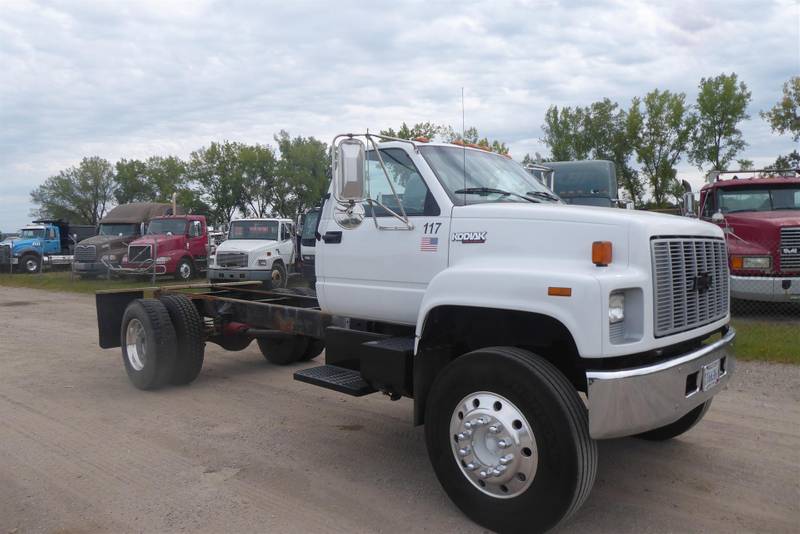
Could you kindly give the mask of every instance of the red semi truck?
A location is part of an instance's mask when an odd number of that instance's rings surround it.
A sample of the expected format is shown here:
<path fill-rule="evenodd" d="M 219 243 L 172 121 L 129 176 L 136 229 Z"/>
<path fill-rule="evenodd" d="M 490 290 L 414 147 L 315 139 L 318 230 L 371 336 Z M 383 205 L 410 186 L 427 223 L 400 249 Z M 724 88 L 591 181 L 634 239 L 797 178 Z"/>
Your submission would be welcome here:
<path fill-rule="evenodd" d="M 146 274 L 171 275 L 180 280 L 189 280 L 199 273 L 207 270 L 209 239 L 205 216 L 200 215 L 181 215 L 158 217 L 151 219 L 143 236 L 129 243 L 127 253 L 122 258 L 120 272 L 128 274 Z"/>
<path fill-rule="evenodd" d="M 800 302 L 800 170 L 732 171 L 711 174 L 709 182 L 700 191 L 699 217 L 719 225 L 726 234 L 731 278 L 731 296 L 736 299 L 755 301 L 784 302 Z M 723 179 L 723 175 L 731 174 L 730 178 Z"/>

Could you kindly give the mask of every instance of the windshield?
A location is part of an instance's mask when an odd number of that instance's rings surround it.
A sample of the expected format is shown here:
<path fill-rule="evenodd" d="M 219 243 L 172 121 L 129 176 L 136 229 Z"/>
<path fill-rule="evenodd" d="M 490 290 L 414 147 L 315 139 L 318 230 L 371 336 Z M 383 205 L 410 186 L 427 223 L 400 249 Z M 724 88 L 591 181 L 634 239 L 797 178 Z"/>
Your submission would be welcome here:
<path fill-rule="evenodd" d="M 45 234 L 45 229 L 22 229 L 20 233 L 20 237 L 25 238 L 43 238 Z"/>
<path fill-rule="evenodd" d="M 426 146 L 420 148 L 421 153 L 447 192 L 454 204 L 459 205 L 492 202 L 526 202 L 525 197 L 535 193 L 551 193 L 520 165 L 507 157 L 488 152 L 473 150 L 466 150 L 457 146 Z M 548 202 L 553 201 L 542 195 L 530 197 L 537 202 Z"/>
<path fill-rule="evenodd" d="M 789 186 L 764 187 L 720 189 L 718 200 L 719 209 L 724 213 L 752 211 L 800 210 L 800 185 L 794 184 Z"/>
<path fill-rule="evenodd" d="M 608 199 L 616 196 L 616 178 L 614 174 L 614 167 L 604 162 L 591 163 L 585 162 L 578 162 L 574 163 L 554 163 L 548 164 L 554 169 L 553 184 L 555 192 L 564 199 L 577 197 L 584 198 L 599 197 Z M 591 204 L 595 205 L 608 205 L 606 204 Z"/>
<path fill-rule="evenodd" d="M 301 239 L 310 239 L 315 238 L 315 232 L 320 213 L 319 211 L 315 210 L 307 213 L 303 224 Z"/>
<path fill-rule="evenodd" d="M 185 233 L 186 225 L 186 219 L 154 219 L 148 224 L 147 233 L 148 235 L 161 234 L 183 235 Z"/>
<path fill-rule="evenodd" d="M 108 236 L 125 236 L 134 235 L 138 233 L 139 224 L 107 223 L 101 223 L 99 229 L 99 235 Z"/>
<path fill-rule="evenodd" d="M 229 231 L 228 239 L 243 239 L 278 240 L 278 229 L 279 223 L 276 221 L 244 221 L 240 220 L 231 223 Z"/>

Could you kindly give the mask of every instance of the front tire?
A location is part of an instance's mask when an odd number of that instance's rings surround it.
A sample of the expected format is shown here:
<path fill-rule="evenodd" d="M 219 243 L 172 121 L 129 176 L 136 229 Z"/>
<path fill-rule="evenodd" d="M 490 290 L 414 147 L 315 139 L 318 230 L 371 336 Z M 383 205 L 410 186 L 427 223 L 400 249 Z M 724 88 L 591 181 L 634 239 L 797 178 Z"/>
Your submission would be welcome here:
<path fill-rule="evenodd" d="M 541 357 L 524 350 L 506 347 L 496 347 L 478 350 L 457 358 L 440 372 L 426 401 L 426 442 L 430 459 L 440 482 L 450 498 L 468 517 L 485 528 L 500 532 L 543 532 L 569 518 L 587 498 L 594 482 L 597 465 L 597 445 L 589 436 L 586 408 L 573 387 L 559 370 Z"/>
<path fill-rule="evenodd" d="M 704 416 L 711 405 L 712 399 L 710 399 L 698 406 L 676 421 L 667 425 L 636 435 L 638 438 L 651 441 L 663 441 L 671 439 L 680 435 L 686 432 L 695 426 Z"/>
<path fill-rule="evenodd" d="M 176 334 L 167 309 L 161 301 L 153 299 L 137 299 L 126 307 L 121 325 L 121 337 L 122 357 L 128 377 L 135 387 L 144 390 L 156 389 L 166 384 L 173 375 L 177 345 Z"/>
<path fill-rule="evenodd" d="M 273 264 L 270 281 L 270 287 L 274 289 L 281 289 L 286 287 L 288 279 L 286 269 L 282 262 L 276 260 Z"/>
<path fill-rule="evenodd" d="M 178 263 L 176 268 L 175 275 L 176 280 L 183 281 L 185 282 L 190 280 L 195 277 L 195 269 L 193 264 L 190 259 L 186 258 L 182 258 Z"/>
<path fill-rule="evenodd" d="M 39 272 L 41 268 L 41 259 L 38 255 L 34 254 L 24 254 L 20 259 L 19 265 L 19 269 L 23 272 L 27 274 L 34 274 Z"/>

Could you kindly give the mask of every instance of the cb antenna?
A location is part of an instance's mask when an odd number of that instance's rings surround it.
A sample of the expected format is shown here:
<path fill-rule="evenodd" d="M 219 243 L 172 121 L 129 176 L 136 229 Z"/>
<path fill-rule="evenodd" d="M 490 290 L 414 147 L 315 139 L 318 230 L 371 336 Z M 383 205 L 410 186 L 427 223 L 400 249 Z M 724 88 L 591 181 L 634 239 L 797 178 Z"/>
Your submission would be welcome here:
<path fill-rule="evenodd" d="M 466 205 L 467 176 L 466 175 L 466 149 L 465 126 L 465 114 L 464 93 L 464 89 L 462 85 L 461 92 L 462 116 L 462 139 L 463 169 L 464 191 L 464 205 Z"/>

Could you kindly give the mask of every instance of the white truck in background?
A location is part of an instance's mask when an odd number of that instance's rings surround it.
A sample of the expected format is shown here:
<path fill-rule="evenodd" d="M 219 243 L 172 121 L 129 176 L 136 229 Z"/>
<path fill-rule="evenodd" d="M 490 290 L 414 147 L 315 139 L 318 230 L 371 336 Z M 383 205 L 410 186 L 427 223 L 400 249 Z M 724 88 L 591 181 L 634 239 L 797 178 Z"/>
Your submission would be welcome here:
<path fill-rule="evenodd" d="M 296 262 L 296 248 L 294 224 L 291 219 L 277 218 L 246 218 L 232 221 L 229 226 L 227 239 L 216 246 L 215 253 L 209 264 L 208 279 L 213 282 L 234 281 L 259 281 L 271 283 L 271 287 L 278 288 L 286 287 L 289 275 L 294 273 Z"/>
<path fill-rule="evenodd" d="M 413 398 L 413 424 L 424 425 L 429 459 L 444 491 L 465 514 L 483 527 L 500 532 L 542 532 L 563 522 L 577 511 L 591 492 L 598 466 L 597 440 L 631 436 L 666 441 L 697 425 L 734 372 L 726 247 L 722 230 L 713 224 L 655 213 L 566 205 L 509 157 L 463 146 L 396 139 L 372 134 L 347 134 L 335 137 L 332 148 L 333 181 L 321 211 L 316 252 L 316 296 L 285 290 L 264 291 L 246 283 L 214 283 L 204 293 L 195 286 L 159 288 L 150 299 L 138 288 L 96 295 L 100 347 L 120 347 L 129 380 L 141 390 L 192 382 L 202 368 L 205 341 L 239 351 L 256 339 L 262 355 L 273 364 L 308 362 L 325 350 L 325 363 L 297 370 L 294 379 L 356 397 L 381 391 L 388 399 Z M 268 265 L 270 245 L 256 251 L 231 231 L 229 250 L 248 254 L 240 267 L 224 267 L 225 282 L 263 258 Z M 332 398 L 312 408 L 324 410 Z"/>

